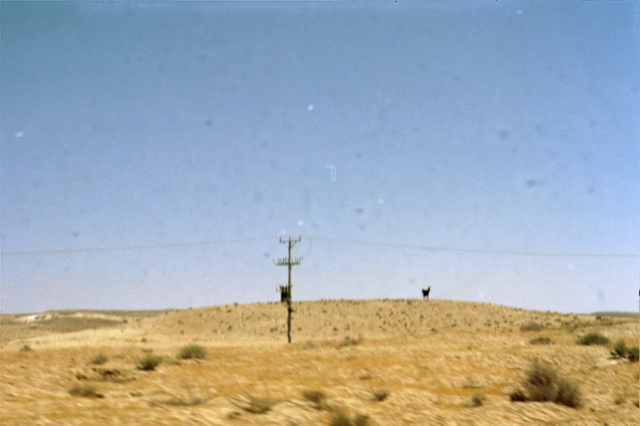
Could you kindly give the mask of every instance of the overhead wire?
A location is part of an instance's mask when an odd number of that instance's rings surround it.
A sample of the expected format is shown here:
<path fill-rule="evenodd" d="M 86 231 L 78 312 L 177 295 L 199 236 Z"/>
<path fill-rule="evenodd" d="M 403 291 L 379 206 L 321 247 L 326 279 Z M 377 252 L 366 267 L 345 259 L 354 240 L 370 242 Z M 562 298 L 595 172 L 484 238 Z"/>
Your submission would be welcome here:
<path fill-rule="evenodd" d="M 622 253 L 606 253 L 562 252 L 548 252 L 532 251 L 510 250 L 482 249 L 442 246 L 423 245 L 400 243 L 391 243 L 372 241 L 318 237 L 306 237 L 313 238 L 317 241 L 322 241 L 330 243 L 358 245 L 378 247 L 395 248 L 421 250 L 432 251 L 465 253 L 510 255 L 533 256 L 566 257 L 599 257 L 622 258 L 640 258 L 640 254 Z"/>
<path fill-rule="evenodd" d="M 259 238 L 251 238 L 223 240 L 194 242 L 174 243 L 153 244 L 145 245 L 117 246 L 113 247 L 96 247 L 72 249 L 55 249 L 35 250 L 13 251 L 1 251 L 0 256 L 11 256 L 30 255 L 80 253 L 103 252 L 132 250 L 163 249 L 167 248 L 190 247 L 213 245 L 219 245 L 259 241 L 272 240 L 278 237 L 261 237 Z"/>
<path fill-rule="evenodd" d="M 402 243 L 394 243 L 377 241 L 309 236 L 302 236 L 309 241 L 308 255 L 313 240 L 332 244 L 355 245 L 376 247 L 443 252 L 524 256 L 569 257 L 614 258 L 640 258 L 640 254 L 626 253 L 596 253 L 574 252 L 550 252 L 515 250 L 483 249 L 459 247 L 426 245 Z M 169 243 L 125 246 L 53 249 L 11 251 L 0 251 L 0 256 L 13 256 L 59 254 L 85 253 L 136 250 L 161 249 L 231 244 L 279 239 L 278 235 L 270 237 L 245 238 L 237 239 L 204 241 L 198 242 Z M 300 246 L 297 250 L 299 255 Z"/>

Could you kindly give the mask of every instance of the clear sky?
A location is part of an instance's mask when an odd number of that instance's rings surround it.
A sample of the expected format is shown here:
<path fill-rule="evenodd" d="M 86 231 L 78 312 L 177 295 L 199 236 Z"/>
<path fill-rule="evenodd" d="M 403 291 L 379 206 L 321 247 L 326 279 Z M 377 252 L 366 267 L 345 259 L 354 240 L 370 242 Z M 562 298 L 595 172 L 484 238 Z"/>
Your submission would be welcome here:
<path fill-rule="evenodd" d="M 280 300 L 275 287 L 286 282 L 287 269 L 273 264 L 288 251 L 278 238 L 303 236 L 293 251 L 303 262 L 293 268 L 293 301 L 323 299 L 418 298 L 422 287 L 432 286 L 432 298 L 488 302 L 526 308 L 567 312 L 636 311 L 640 278 L 640 7 L 639 2 L 464 2 L 338 2 L 78 2 L 1 2 L 1 304 L 4 314 L 71 308 L 112 309 L 155 309 Z"/>

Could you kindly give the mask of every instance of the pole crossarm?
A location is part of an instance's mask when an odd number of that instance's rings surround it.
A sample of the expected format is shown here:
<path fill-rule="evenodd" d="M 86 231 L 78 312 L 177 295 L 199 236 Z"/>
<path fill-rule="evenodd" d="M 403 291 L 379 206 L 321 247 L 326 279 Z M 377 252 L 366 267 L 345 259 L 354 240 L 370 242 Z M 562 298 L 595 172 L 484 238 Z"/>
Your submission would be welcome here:
<path fill-rule="evenodd" d="M 299 265 L 303 258 L 299 257 L 300 258 L 290 258 L 292 259 L 285 258 L 277 259 L 277 260 L 273 262 L 278 266 L 284 266 L 293 265 L 291 266 Z"/>

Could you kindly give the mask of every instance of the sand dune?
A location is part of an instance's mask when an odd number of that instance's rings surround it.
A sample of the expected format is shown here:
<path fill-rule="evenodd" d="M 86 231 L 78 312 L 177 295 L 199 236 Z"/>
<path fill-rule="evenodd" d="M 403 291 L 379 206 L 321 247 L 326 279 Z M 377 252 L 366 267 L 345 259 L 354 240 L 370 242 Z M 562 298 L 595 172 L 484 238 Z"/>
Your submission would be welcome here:
<path fill-rule="evenodd" d="M 638 319 L 611 314 L 579 315 L 524 310 L 488 304 L 440 300 L 383 300 L 349 301 L 324 300 L 294 303 L 292 344 L 286 342 L 286 308 L 280 303 L 236 304 L 184 310 L 150 311 L 57 311 L 27 315 L 3 315 L 0 360 L 2 367 L 0 424 L 265 424 L 290 425 L 329 424 L 337 409 L 354 419 L 356 415 L 368 416 L 368 424 L 385 425 L 408 424 L 599 424 L 638 424 L 638 364 L 610 357 L 610 347 L 576 345 L 576 337 L 592 332 L 599 332 L 613 341 L 623 338 L 628 347 L 638 345 Z M 533 359 L 549 363 L 563 376 L 580 386 L 583 404 L 578 409 L 547 402 L 512 403 L 507 395 L 522 379 Z M 177 359 L 180 349 L 189 344 L 201 345 L 208 353 L 204 360 Z M 147 353 L 156 354 L 164 359 L 155 371 L 141 371 L 135 363 Z M 92 388 L 99 397 L 73 396 L 69 390 Z M 530 345 L 535 337 L 547 337 L 553 345 Z M 101 354 L 106 362 L 92 363 Z M 325 397 L 320 403 L 313 395 Z"/>

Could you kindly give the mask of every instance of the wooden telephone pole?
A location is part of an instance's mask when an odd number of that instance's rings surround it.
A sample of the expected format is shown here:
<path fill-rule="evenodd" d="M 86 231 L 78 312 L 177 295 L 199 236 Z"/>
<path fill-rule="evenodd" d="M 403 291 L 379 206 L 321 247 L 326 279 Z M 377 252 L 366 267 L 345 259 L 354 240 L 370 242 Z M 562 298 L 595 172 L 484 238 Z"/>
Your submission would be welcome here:
<path fill-rule="evenodd" d="M 279 259 L 274 263 L 278 266 L 288 266 L 288 284 L 285 286 L 280 286 L 279 290 L 281 294 L 281 302 L 286 302 L 288 314 L 287 321 L 287 332 L 288 342 L 291 343 L 291 318 L 292 314 L 291 295 L 292 285 L 291 278 L 292 266 L 300 264 L 302 257 L 298 258 L 292 258 L 292 247 L 297 243 L 301 241 L 301 236 L 296 240 L 292 240 L 290 236 L 287 241 L 280 238 L 280 243 L 288 243 L 288 257 Z"/>

